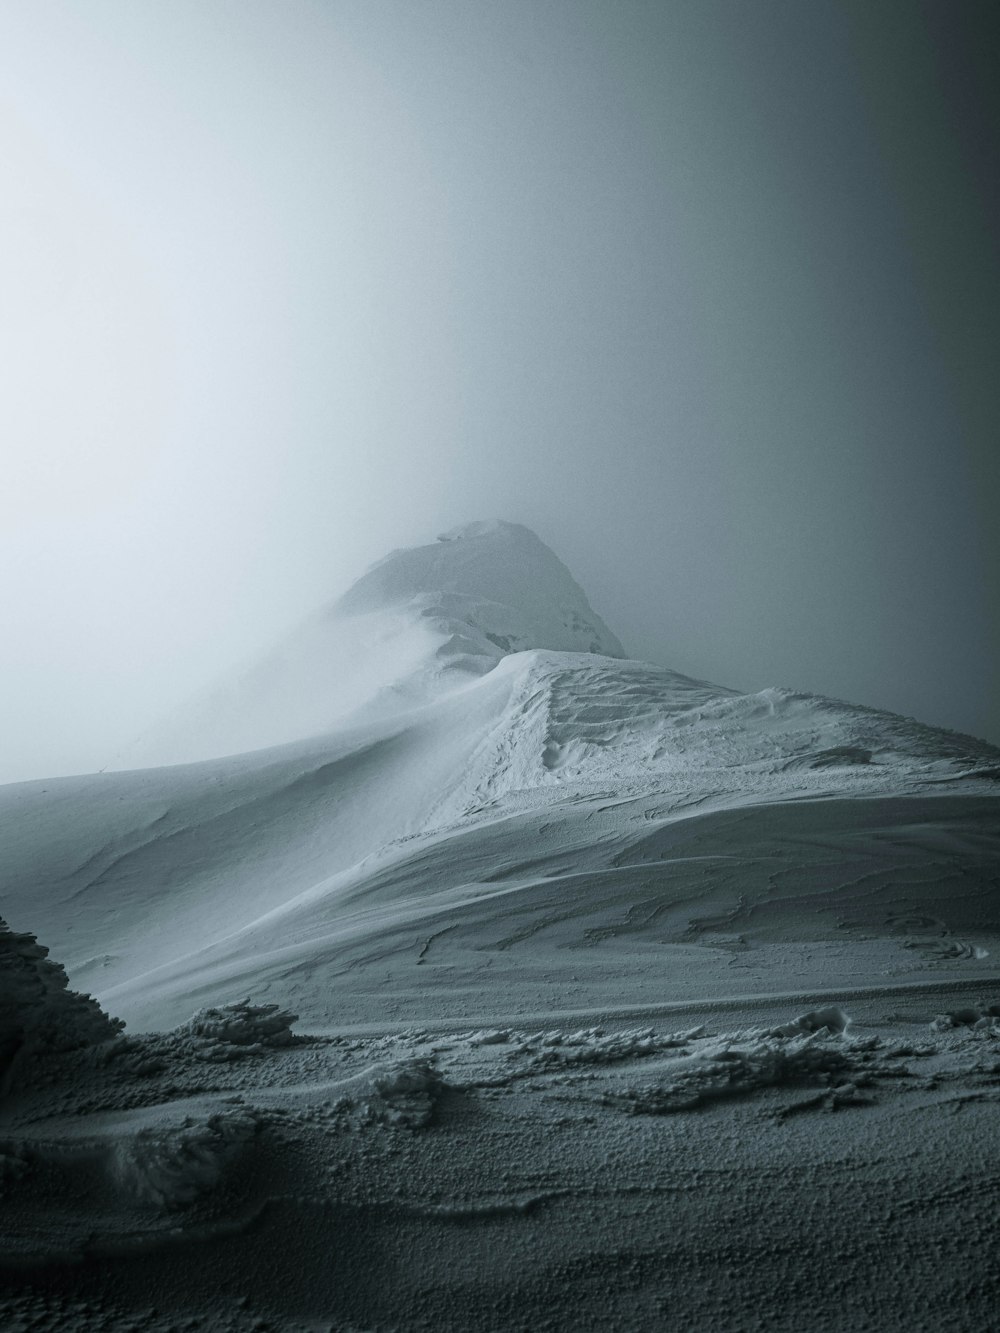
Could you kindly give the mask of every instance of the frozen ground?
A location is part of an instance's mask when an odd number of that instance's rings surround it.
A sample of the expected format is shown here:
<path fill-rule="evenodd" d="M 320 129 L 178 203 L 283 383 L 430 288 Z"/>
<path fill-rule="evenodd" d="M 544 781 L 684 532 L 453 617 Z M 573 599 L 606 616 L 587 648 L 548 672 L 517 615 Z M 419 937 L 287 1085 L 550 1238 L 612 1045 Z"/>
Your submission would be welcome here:
<path fill-rule="evenodd" d="M 677 1329 L 992 1329 L 1000 1295 L 995 1148 L 1000 1077 L 1000 753 L 985 744 L 876 711 L 778 688 L 747 696 L 628 659 L 563 566 L 524 528 L 474 524 L 429 547 L 394 553 L 260 667 L 226 683 L 143 743 L 161 767 L 0 787 L 2 914 L 15 931 L 35 933 L 83 990 L 128 1024 L 119 1037 L 81 1001 L 89 1044 L 70 1051 L 31 1038 L 22 999 L 0 989 L 0 1041 L 8 1067 L 0 1110 L 3 1316 L 10 1328 Z M 161 764 L 283 740 L 206 762 Z"/>
<path fill-rule="evenodd" d="M 309 1039 L 299 1045 L 251 1048 L 184 1034 L 116 1039 L 95 1050 L 35 1063 L 26 1086 L 11 1088 L 4 1106 L 4 1328 L 665 1329 L 992 1329 L 998 1298 L 995 1142 L 1000 1084 L 1000 1024 L 990 1018 L 934 1029 L 934 1009 L 966 1008 L 967 994 L 934 1001 L 911 994 L 855 1002 L 847 1031 L 796 1031 L 788 1004 L 716 1007 L 653 1023 L 450 1031 L 419 1029 Z"/>

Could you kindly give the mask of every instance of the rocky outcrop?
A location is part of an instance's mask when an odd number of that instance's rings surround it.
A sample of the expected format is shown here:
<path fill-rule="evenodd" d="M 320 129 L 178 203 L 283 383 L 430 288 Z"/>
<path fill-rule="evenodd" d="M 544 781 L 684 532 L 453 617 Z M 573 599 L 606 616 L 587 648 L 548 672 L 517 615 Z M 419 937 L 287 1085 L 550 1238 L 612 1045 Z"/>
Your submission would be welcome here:
<path fill-rule="evenodd" d="M 64 1051 L 95 1044 L 113 1038 L 124 1026 L 122 1021 L 108 1016 L 91 996 L 70 990 L 64 967 L 48 959 L 48 950 L 31 934 L 14 932 L 0 919 L 0 1088 L 4 1088 L 15 1059 L 26 1054 L 47 1051 Z"/>

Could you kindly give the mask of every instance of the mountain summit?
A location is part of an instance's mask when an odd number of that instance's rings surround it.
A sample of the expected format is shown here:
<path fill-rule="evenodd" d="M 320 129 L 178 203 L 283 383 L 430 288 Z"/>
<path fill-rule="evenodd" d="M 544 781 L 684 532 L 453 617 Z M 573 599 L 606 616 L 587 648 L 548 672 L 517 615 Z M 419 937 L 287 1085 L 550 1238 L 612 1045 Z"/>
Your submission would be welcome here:
<path fill-rule="evenodd" d="M 343 596 L 313 616 L 259 660 L 201 694 L 141 738 L 120 760 L 120 767 L 169 764 L 234 754 L 325 733 L 351 718 L 393 714 L 429 701 L 491 671 L 506 655 L 532 649 L 625 658 L 623 646 L 592 608 L 567 568 L 540 538 L 523 525 L 496 520 L 466 524 L 445 533 L 431 544 L 395 550 L 371 567 Z"/>
<path fill-rule="evenodd" d="M 446 532 L 433 544 L 394 551 L 367 571 L 336 604 L 336 613 L 349 615 L 404 608 L 447 629 L 454 637 L 453 648 L 495 660 L 500 655 L 532 648 L 595 653 L 611 657 L 626 657 L 621 644 L 590 606 L 585 595 L 564 564 L 529 528 L 518 524 L 498 520 L 471 523 Z"/>

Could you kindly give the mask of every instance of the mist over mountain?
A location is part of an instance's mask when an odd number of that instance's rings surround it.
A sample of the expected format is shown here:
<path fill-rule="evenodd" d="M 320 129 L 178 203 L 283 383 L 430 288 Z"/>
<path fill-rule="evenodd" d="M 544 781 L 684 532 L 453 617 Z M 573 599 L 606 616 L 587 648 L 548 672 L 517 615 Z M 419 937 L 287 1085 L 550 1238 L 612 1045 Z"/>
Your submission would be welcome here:
<path fill-rule="evenodd" d="M 12 980 L 0 985 L 2 1181 L 9 1191 L 7 1266 L 18 1274 L 88 1256 L 59 1281 L 123 1330 L 150 1282 L 168 1325 L 182 1314 L 237 1331 L 218 1274 L 282 1329 L 323 1317 L 336 1328 L 411 1324 L 414 1309 L 442 1329 L 653 1327 L 634 1304 L 668 1301 L 695 1327 L 741 1329 L 762 1308 L 775 1328 L 842 1328 L 845 1307 L 856 1322 L 889 1253 L 899 1282 L 878 1303 L 880 1327 L 906 1329 L 950 1300 L 950 1278 L 911 1262 L 913 1226 L 993 1237 L 992 1196 L 953 1190 L 953 1178 L 981 1172 L 1000 1045 L 1000 849 L 996 747 L 891 713 L 782 687 L 745 693 L 630 658 L 556 555 L 524 526 L 477 521 L 383 559 L 258 663 L 218 686 L 145 740 L 145 768 L 0 786 L 0 873 Z M 735 1201 L 778 1255 L 792 1240 L 811 1266 L 836 1251 L 849 1287 L 779 1303 L 774 1260 L 719 1268 L 714 1242 Z M 907 1220 L 880 1214 L 880 1248 L 859 1236 L 855 1216 L 864 1199 L 895 1197 L 906 1179 Z M 334 1285 L 305 1256 L 319 1233 L 323 1247 L 349 1256 Z M 598 1271 L 624 1252 L 626 1275 L 591 1284 L 565 1278 L 568 1264 Z M 43 1297 L 48 1327 L 95 1328 L 88 1313 L 58 1313 Z M 376 1291 L 364 1276 L 370 1246 L 391 1257 Z M 790 1196 L 822 1203 L 805 1238 Z M 968 1296 L 983 1329 L 994 1288 L 981 1283 Z M 518 1257 L 526 1242 L 547 1276 L 528 1285 Z M 906 1147 L 914 1113 L 926 1133 L 918 1167 Z M 162 1266 L 174 1245 L 183 1246 L 183 1270 Z"/>
<path fill-rule="evenodd" d="M 0 437 L 4 445 L 0 570 L 0 1333 L 996 1333 L 1000 1306 L 1000 449 L 1000 98 L 1000 5 L 968 0 L 28 0 L 0 17 Z"/>

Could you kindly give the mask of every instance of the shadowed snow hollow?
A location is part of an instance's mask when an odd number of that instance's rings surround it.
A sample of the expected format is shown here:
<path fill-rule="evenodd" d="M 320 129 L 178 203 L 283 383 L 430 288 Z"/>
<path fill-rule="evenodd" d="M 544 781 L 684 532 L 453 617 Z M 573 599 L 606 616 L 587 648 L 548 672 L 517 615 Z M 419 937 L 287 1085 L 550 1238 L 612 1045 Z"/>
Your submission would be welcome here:
<path fill-rule="evenodd" d="M 621 644 L 595 612 L 565 566 L 533 532 L 518 524 L 496 521 L 467 524 L 442 535 L 436 543 L 392 552 L 374 566 L 337 601 L 317 613 L 255 665 L 206 692 L 139 740 L 113 767 L 128 768 L 177 763 L 238 753 L 324 733 L 351 716 L 384 716 L 423 703 L 487 673 L 507 654 L 533 648 L 625 657 Z"/>

